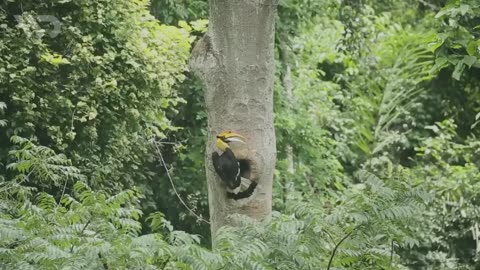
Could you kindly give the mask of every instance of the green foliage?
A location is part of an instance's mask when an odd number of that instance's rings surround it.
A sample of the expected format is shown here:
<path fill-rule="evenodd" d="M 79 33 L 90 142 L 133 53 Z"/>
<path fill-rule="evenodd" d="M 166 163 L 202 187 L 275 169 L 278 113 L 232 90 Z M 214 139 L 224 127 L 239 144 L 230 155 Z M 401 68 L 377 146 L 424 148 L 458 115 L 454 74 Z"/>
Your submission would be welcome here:
<path fill-rule="evenodd" d="M 437 35 L 435 42 L 431 43 L 432 50 L 436 50 L 437 56 L 435 68 L 442 69 L 449 66 L 454 66 L 452 77 L 456 80 L 460 80 L 464 70 L 473 67 L 480 68 L 480 22 L 477 21 L 480 16 L 480 5 L 478 1 L 466 0 L 451 0 L 436 14 L 435 18 L 439 20 L 441 29 Z"/>
<path fill-rule="evenodd" d="M 76 182 L 73 190 L 74 196 L 66 195 L 58 202 L 50 195 L 43 193 L 36 195 L 35 204 L 25 202 L 12 217 L 1 217 L 0 222 L 0 231 L 2 235 L 0 256 L 2 260 L 1 266 L 13 269 L 58 269 L 58 267 L 72 269 L 161 269 L 162 264 L 167 269 L 176 269 L 186 263 L 179 261 L 169 261 L 171 257 L 196 256 L 185 247 L 198 243 L 198 239 L 181 232 L 172 231 L 168 237 L 158 234 L 154 234 L 139 236 L 142 226 L 139 219 L 142 213 L 138 208 L 139 201 L 138 192 L 131 190 L 126 190 L 112 196 L 102 192 L 95 192 L 82 182 Z"/>
<path fill-rule="evenodd" d="M 101 191 L 95 191 L 82 181 L 77 181 L 82 175 L 70 175 L 76 168 L 66 165 L 58 169 L 65 179 L 72 178 L 76 181 L 70 194 L 62 194 L 58 199 L 42 191 L 35 196 L 31 193 L 19 200 L 17 191 L 3 189 L 0 195 L 3 210 L 0 216 L 0 250 L 1 266 L 16 269 L 55 269 L 59 267 L 75 269 L 217 269 L 221 267 L 231 269 L 285 269 L 293 267 L 317 270 L 319 265 L 325 265 L 335 256 L 335 265 L 346 267 L 368 267 L 393 265 L 389 259 L 393 251 L 389 249 L 388 243 L 394 240 L 401 246 L 409 246 L 417 243 L 409 236 L 408 225 L 420 217 L 414 215 L 422 209 L 423 192 L 409 189 L 405 178 L 398 178 L 394 185 L 388 186 L 375 175 L 362 171 L 358 176 L 364 183 L 350 187 L 352 192 L 339 199 L 340 205 L 325 208 L 312 204 L 301 203 L 293 205 L 288 209 L 292 216 L 276 214 L 272 221 L 260 225 L 243 217 L 233 218 L 244 225 L 237 228 L 226 228 L 219 234 L 216 251 L 212 252 L 199 246 L 200 238 L 174 229 L 161 213 L 153 213 L 146 220 L 155 233 L 142 235 L 141 212 L 138 207 L 142 196 L 136 189 L 125 190 L 114 195 Z M 15 169 L 24 177 L 24 173 L 39 171 L 40 166 L 54 165 L 64 158 L 46 147 L 40 147 L 25 139 L 14 138 L 20 149 L 12 152 L 18 161 L 8 166 Z M 38 173 L 39 181 L 55 183 L 56 178 Z M 351 232 L 350 237 L 341 243 L 336 240 Z M 341 245 L 336 254 L 332 255 L 335 245 Z M 26 187 L 18 185 L 18 189 Z"/>
<path fill-rule="evenodd" d="M 0 115 L 3 115 L 5 110 L 7 107 L 5 103 L 5 102 L 0 101 Z M 0 127 L 5 127 L 7 125 L 7 121 L 4 119 L 0 119 Z"/>
<path fill-rule="evenodd" d="M 325 1 L 325 9 L 320 12 L 322 16 L 316 17 L 317 11 L 313 10 L 304 10 L 300 13 L 308 17 L 300 17 L 298 21 L 287 21 L 278 25 L 279 41 L 277 48 L 279 61 L 275 91 L 275 120 L 277 147 L 278 151 L 277 160 L 277 170 L 275 175 L 276 191 L 274 198 L 277 209 L 283 209 L 291 201 L 302 200 L 304 195 L 308 198 L 318 198 L 328 193 L 336 193 L 336 189 L 343 189 L 346 179 L 339 158 L 333 154 L 340 146 L 334 139 L 339 127 L 343 125 L 343 120 L 339 116 L 336 100 L 343 98 L 338 93 L 340 86 L 334 82 L 322 80 L 325 75 L 324 71 L 318 69 L 319 63 L 328 62 L 341 63 L 344 58 L 335 48 L 341 38 L 342 26 L 340 22 L 323 16 L 330 10 L 334 12 L 336 5 L 333 1 Z M 289 9 L 301 9 L 303 4 L 286 1 L 279 7 L 280 16 L 297 16 Z M 287 67 L 293 69 L 289 79 L 294 87 L 290 97 L 286 92 L 284 81 Z M 290 163 L 287 145 L 292 148 L 293 164 Z M 283 36 L 294 32 L 299 34 L 293 37 Z M 307 24 L 309 16 L 313 16 L 311 24 Z M 315 58 L 309 57 L 316 54 L 320 55 Z"/>
<path fill-rule="evenodd" d="M 171 24 L 183 20 L 190 21 L 207 18 L 208 5 L 208 1 L 204 0 L 193 0 L 189 1 L 177 0 L 151 0 L 151 10 L 152 14 L 162 22 L 167 24 Z"/>
<path fill-rule="evenodd" d="M 364 183 L 349 187 L 350 192 L 331 202 L 328 207 L 311 203 L 291 204 L 284 215 L 277 213 L 273 220 L 260 224 L 241 217 L 233 218 L 243 226 L 236 228 L 225 228 L 218 237 L 215 251 L 210 251 L 199 246 L 200 238 L 181 231 L 175 231 L 161 213 L 154 213 L 145 219 L 153 233 L 142 236 L 140 201 L 143 195 L 136 189 L 124 190 L 112 196 L 104 191 L 95 191 L 82 181 L 77 169 L 69 165 L 65 157 L 46 147 L 38 146 L 26 139 L 16 137 L 12 140 L 18 145 L 18 149 L 9 153 L 15 157 L 15 162 L 7 166 L 17 171 L 19 177 L 37 176 L 37 182 L 54 184 L 60 180 L 72 179 L 75 183 L 72 190 L 57 197 L 43 192 L 33 195 L 33 190 L 25 186 L 29 181 L 16 184 L 11 188 L 1 190 L 0 200 L 3 211 L 0 217 L 0 250 L 1 266 L 16 269 L 55 269 L 59 267 L 77 269 L 217 269 L 221 267 L 231 269 L 285 269 L 293 267 L 316 270 L 321 265 L 328 265 L 331 257 L 336 268 L 390 266 L 397 265 L 389 259 L 395 251 L 391 250 L 389 242 L 394 241 L 401 247 L 418 244 L 410 235 L 409 224 L 418 222 L 424 201 L 428 199 L 420 189 L 411 189 L 409 181 L 401 169 L 392 171 L 388 176 L 396 180 L 388 184 L 373 174 L 363 171 L 358 174 L 358 179 Z M 50 175 L 41 173 L 43 169 L 52 167 Z M 349 238 L 339 242 L 346 234 Z"/>
<path fill-rule="evenodd" d="M 182 80 L 191 42 L 188 30 L 159 24 L 148 12 L 147 1 L 135 1 L 117 2 L 84 0 L 86 1 L 57 1 L 50 4 L 36 1 L 18 2 L 7 2 L 0 12 L 0 23 L 3 28 L 0 49 L 0 97 L 7 107 L 5 111 L 6 125 L 1 140 L 6 140 L 13 135 L 25 137 L 62 152 L 87 175 L 91 185 L 120 189 L 122 184 L 145 183 L 155 174 L 146 166 L 153 160 L 147 154 L 152 150 L 145 137 L 165 137 L 166 132 L 175 129 L 166 115 L 182 100 L 171 88 L 175 83 Z M 61 22 L 61 31 L 55 38 L 45 35 L 37 35 L 36 15 L 51 14 Z M 0 153 L 7 153 L 13 145 L 2 144 Z M 15 21 L 13 15 L 21 15 L 19 22 Z M 6 155 L 2 154 L 1 159 L 5 163 Z"/>
<path fill-rule="evenodd" d="M 476 220 L 476 189 L 478 161 L 476 155 L 478 130 L 477 126 L 479 105 L 478 68 L 472 57 L 478 37 L 478 4 L 474 1 L 450 1 L 442 8 L 442 1 L 422 3 L 420 10 L 411 9 L 419 2 L 368 1 L 354 2 L 346 1 L 335 6 L 326 5 L 327 14 L 311 12 L 305 4 L 299 14 L 304 15 L 294 23 L 280 21 L 279 29 L 296 36 L 282 39 L 284 46 L 278 50 L 281 63 L 276 90 L 276 115 L 278 162 L 276 177 L 282 185 L 277 186 L 276 193 L 288 197 L 276 199 L 275 204 L 283 206 L 299 200 L 327 202 L 331 196 L 338 198 L 344 192 L 352 192 L 348 184 L 361 167 L 382 175 L 390 175 L 394 164 L 403 164 L 402 171 L 412 179 L 409 185 L 419 185 L 428 190 L 434 199 L 427 205 L 428 221 L 411 224 L 411 242 L 423 240 L 419 248 L 403 248 L 401 261 L 415 268 L 434 269 L 474 269 L 477 259 L 475 249 L 477 245 Z M 290 110 L 284 88 L 280 87 L 285 70 L 285 50 L 292 68 L 294 105 Z M 295 175 L 288 172 L 286 144 L 293 145 Z M 442 141 L 423 127 L 446 118 L 453 119 L 433 127 L 437 134 L 442 129 Z M 341 181 L 331 182 L 323 180 L 333 176 Z M 290 8 L 303 5 L 292 3 L 284 5 Z M 419 151 L 426 151 L 424 156 L 415 155 Z M 448 78 L 452 73 L 458 81 Z M 286 19 L 298 14 L 286 14 Z M 436 16 L 428 10 L 439 12 Z M 314 155 L 305 155 L 306 150 Z M 458 125 L 451 125 L 454 120 Z"/>
<path fill-rule="evenodd" d="M 480 6 L 478 1 L 462 0 L 452 0 L 447 2 L 435 15 L 435 20 L 433 26 L 437 28 L 437 32 L 429 44 L 430 49 L 435 53 L 436 58 L 433 70 L 439 74 L 435 85 L 437 96 L 433 102 L 436 103 L 441 102 L 442 106 L 440 111 L 444 112 L 444 115 L 437 117 L 435 121 L 441 121 L 447 117 L 454 119 L 458 127 L 458 131 L 459 135 L 465 138 L 471 131 L 471 127 L 474 122 L 473 116 L 478 113 L 479 101 L 478 72 L 480 68 L 480 64 L 479 60 L 480 56 L 480 24 L 479 20 L 480 16 Z"/>
<path fill-rule="evenodd" d="M 196 212 L 208 216 L 204 158 L 207 124 L 202 87 L 185 72 L 191 43 L 206 30 L 207 1 L 145 1 L 67 1 L 48 2 L 3 1 L 0 8 L 0 210 L 0 268 L 15 269 L 404 269 L 478 269 L 479 224 L 479 189 L 478 124 L 480 107 L 479 66 L 479 4 L 474 0 L 395 1 L 391 0 L 341 1 L 279 1 L 276 39 L 277 67 L 275 90 L 275 121 L 278 155 L 274 186 L 274 207 L 278 210 L 271 219 L 260 223 L 241 216 L 232 216 L 233 227 L 223 227 L 212 250 L 207 249 L 209 226 L 200 226 L 178 201 L 152 146 L 153 141 L 157 142 L 179 193 Z M 51 14 L 62 23 L 60 34 L 53 38 L 36 16 Z M 176 27 L 158 23 L 150 16 L 148 9 L 163 23 L 180 25 Z M 293 84 L 293 93 L 287 93 L 285 79 Z"/>
<path fill-rule="evenodd" d="M 15 170 L 21 173 L 16 178 L 20 177 L 21 181 L 29 180 L 34 184 L 46 188 L 53 185 L 58 187 L 62 185 L 65 181 L 73 179 L 81 179 L 83 176 L 77 168 L 71 166 L 71 161 L 67 159 L 65 155 L 61 154 L 57 154 L 50 148 L 36 145 L 29 140 L 14 135 L 11 140 L 19 149 L 12 150 L 8 153 L 13 157 L 14 161 L 6 166 L 7 169 Z"/>
<path fill-rule="evenodd" d="M 0 233 L 3 237 L 0 241 L 0 267 L 11 269 L 96 269 L 188 269 L 189 261 L 193 265 L 202 265 L 204 269 L 211 262 L 204 258 L 202 262 L 198 257 L 201 255 L 218 261 L 219 257 L 197 246 L 199 242 L 199 238 L 180 231 L 175 231 L 160 213 L 153 214 L 146 220 L 151 223 L 152 229 L 160 232 L 141 236 L 142 226 L 141 220 L 142 214 L 139 205 L 143 195 L 136 189 L 125 190 L 113 195 L 100 191 L 95 191 L 82 181 L 77 181 L 82 175 L 70 175 L 76 168 L 67 165 L 58 169 L 66 181 L 69 177 L 76 178 L 70 195 L 62 193 L 58 199 L 53 196 L 43 192 L 33 195 L 33 190 L 25 186 L 28 180 L 16 186 L 4 185 L 0 191 L 0 205 L 2 209 L 0 216 Z M 32 174 L 24 175 L 27 171 L 38 172 L 41 165 L 53 165 L 63 158 L 50 149 L 37 146 L 25 139 L 16 138 L 14 139 L 20 146 L 20 150 L 11 153 L 18 158 L 19 162 L 8 166 L 19 171 L 19 176 L 27 178 L 31 175 L 37 175 L 37 181 L 54 184 L 57 179 L 52 178 L 52 174 Z"/>
<path fill-rule="evenodd" d="M 401 168 L 390 175 L 397 180 L 390 186 L 374 175 L 365 171 L 360 172 L 358 176 L 364 183 L 350 186 L 350 193 L 338 198 L 338 205 L 323 206 L 310 203 L 298 203 L 290 205 L 285 214 L 275 213 L 273 219 L 260 225 L 243 217 L 233 219 L 242 226 L 236 229 L 230 228 L 223 229 L 218 237 L 217 250 L 228 258 L 226 268 L 231 269 L 326 269 L 331 257 L 333 262 L 330 269 L 378 269 L 383 268 L 402 269 L 395 251 L 390 244 L 394 242 L 394 248 L 417 245 L 418 241 L 414 239 L 409 224 L 416 224 L 422 218 L 417 214 L 424 209 L 424 204 L 429 198 L 427 193 L 419 189 L 410 189 L 408 181 Z"/>
<path fill-rule="evenodd" d="M 428 91 L 426 84 L 432 77 L 429 72 L 433 64 L 433 56 L 427 49 L 425 45 L 428 41 L 423 37 L 428 35 L 423 33 L 415 34 L 408 34 L 403 31 L 400 31 L 382 41 L 375 49 L 379 59 L 375 67 L 376 73 L 360 77 L 358 82 L 351 83 L 349 88 L 355 94 L 353 102 L 353 113 L 350 117 L 357 120 L 351 128 L 357 131 L 351 145 L 358 148 L 364 156 L 380 155 L 383 151 L 387 151 L 389 147 L 405 144 L 405 135 L 416 123 L 408 124 L 412 116 L 412 109 L 419 104 L 419 96 Z"/>
<path fill-rule="evenodd" d="M 207 121 L 205 107 L 203 99 L 203 90 L 198 81 L 189 78 L 179 86 L 179 91 L 183 97 L 187 102 L 177 107 L 178 113 L 173 117 L 172 122 L 175 126 L 185 127 L 182 129 L 170 134 L 165 141 L 171 142 L 163 145 L 161 149 L 171 174 L 177 190 L 182 197 L 195 212 L 205 217 L 209 215 L 208 209 L 207 186 L 205 168 L 205 148 L 207 129 Z M 168 219 L 179 229 L 191 232 L 199 233 L 207 239 L 210 237 L 210 228 L 204 223 L 202 223 L 180 204 L 173 191 L 169 181 L 162 181 L 153 187 L 151 195 L 154 196 L 158 206 L 148 211 L 153 211 L 157 209 L 165 214 Z M 158 170 L 164 170 L 164 167 Z"/>
<path fill-rule="evenodd" d="M 167 115 L 172 121 L 172 125 L 182 128 L 168 133 L 161 150 L 167 164 L 177 190 L 188 206 L 200 215 L 208 217 L 208 204 L 204 156 L 207 123 L 202 86 L 190 73 L 185 73 L 187 79 L 175 86 L 179 94 L 185 101 L 176 105 L 176 111 Z M 160 210 L 178 229 L 202 234 L 207 240 L 203 244 L 210 242 L 210 228 L 201 222 L 180 204 L 174 193 L 170 181 L 166 179 L 157 183 L 145 191 L 147 197 L 153 198 L 144 202 L 144 209 L 148 212 Z M 150 8 L 153 15 L 162 22 L 170 24 L 177 22 L 191 31 L 192 39 L 201 37 L 206 32 L 208 4 L 205 0 L 194 1 L 160 0 L 152 0 Z M 157 171 L 164 171 L 164 167 L 158 167 Z"/>
<path fill-rule="evenodd" d="M 480 173 L 478 165 L 480 160 L 478 153 L 479 142 L 475 140 L 468 140 L 461 143 L 457 142 L 456 126 L 450 119 L 428 127 L 433 133 L 433 137 L 426 138 L 422 144 L 417 148 L 417 154 L 420 158 L 419 165 L 415 170 L 418 176 L 418 180 L 430 191 L 434 198 L 429 208 L 428 219 L 421 228 L 421 233 L 425 235 L 416 264 L 440 267 L 443 264 L 448 265 L 441 269 L 458 269 L 462 267 L 468 268 L 469 263 L 474 267 L 478 267 L 476 251 L 480 237 L 476 230 L 480 215 L 478 208 Z M 430 253 L 424 251 L 429 249 Z"/>

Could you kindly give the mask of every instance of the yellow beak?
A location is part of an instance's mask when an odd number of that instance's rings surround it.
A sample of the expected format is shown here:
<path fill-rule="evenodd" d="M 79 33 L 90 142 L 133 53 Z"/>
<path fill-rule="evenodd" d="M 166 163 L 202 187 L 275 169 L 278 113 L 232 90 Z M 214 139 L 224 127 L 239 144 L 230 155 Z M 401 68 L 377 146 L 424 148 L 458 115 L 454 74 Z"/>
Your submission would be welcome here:
<path fill-rule="evenodd" d="M 235 137 L 239 138 L 244 141 L 245 141 L 245 138 L 241 135 L 237 133 L 230 131 L 223 131 L 225 132 L 221 132 L 218 136 L 217 134 L 217 138 L 224 139 L 235 138 Z"/>
<path fill-rule="evenodd" d="M 234 142 L 239 142 L 245 144 L 245 138 L 241 135 L 237 133 L 229 131 L 224 131 L 217 135 L 217 143 L 216 141 L 217 146 L 220 150 L 225 151 L 225 149 L 230 147 L 227 143 Z"/>
<path fill-rule="evenodd" d="M 217 138 L 225 141 L 226 142 L 232 142 L 232 141 L 245 143 L 245 137 L 237 133 L 230 131 L 224 131 L 217 135 Z"/>

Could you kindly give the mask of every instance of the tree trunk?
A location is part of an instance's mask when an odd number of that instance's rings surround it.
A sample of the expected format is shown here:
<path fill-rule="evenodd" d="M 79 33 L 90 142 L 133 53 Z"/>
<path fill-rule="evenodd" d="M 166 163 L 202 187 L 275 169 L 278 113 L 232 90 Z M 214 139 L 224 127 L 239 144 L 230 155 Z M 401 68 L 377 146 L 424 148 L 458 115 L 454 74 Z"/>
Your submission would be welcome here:
<path fill-rule="evenodd" d="M 236 214 L 243 214 L 256 219 L 268 218 L 271 214 L 272 196 L 272 186 L 276 155 L 275 137 L 273 121 L 273 86 L 275 65 L 274 60 L 274 24 L 276 13 L 276 0 L 209 0 L 210 15 L 208 32 L 197 44 L 192 52 L 190 67 L 200 78 L 206 86 L 205 100 L 208 114 L 208 139 L 206 149 L 206 163 L 212 238 L 214 239 L 218 229 L 226 225 L 234 225 L 227 215 Z M 216 135 L 227 130 L 238 132 L 247 139 L 247 149 L 236 157 L 249 161 L 251 168 L 250 178 L 259 182 L 252 197 L 240 200 L 233 200 L 226 197 L 225 187 L 214 171 L 211 159 L 211 153 L 216 150 L 215 143 Z"/>
<path fill-rule="evenodd" d="M 290 113 L 294 104 L 293 91 L 294 88 L 293 83 L 289 58 L 289 51 L 288 47 L 282 39 L 278 42 L 279 54 L 280 62 L 283 67 L 282 74 L 282 83 L 285 93 L 286 102 L 286 106 L 287 113 Z M 289 196 L 294 190 L 294 183 L 290 179 L 291 175 L 295 173 L 293 148 L 290 143 L 287 143 L 286 147 L 287 167 L 288 177 L 283 184 L 283 202 L 285 203 L 289 200 Z M 283 40 L 287 40 L 286 38 Z"/>

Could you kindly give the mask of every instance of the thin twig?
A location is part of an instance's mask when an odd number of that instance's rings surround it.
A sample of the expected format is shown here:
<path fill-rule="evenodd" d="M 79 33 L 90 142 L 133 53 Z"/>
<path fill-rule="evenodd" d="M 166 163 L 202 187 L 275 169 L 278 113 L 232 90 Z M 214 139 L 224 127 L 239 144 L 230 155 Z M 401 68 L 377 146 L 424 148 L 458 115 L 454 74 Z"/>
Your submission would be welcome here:
<path fill-rule="evenodd" d="M 82 236 L 84 232 L 87 227 L 90 223 L 91 222 L 89 219 L 82 229 L 80 233 Z"/>
<path fill-rule="evenodd" d="M 167 144 L 174 145 L 178 145 L 181 143 L 175 142 L 166 142 L 162 141 L 161 144 Z"/>
<path fill-rule="evenodd" d="M 390 269 L 392 269 L 393 260 L 394 250 L 394 240 L 392 239 L 391 243 L 391 247 L 390 262 Z"/>
<path fill-rule="evenodd" d="M 33 172 L 34 170 L 32 169 L 20 182 L 12 184 L 10 187 L 6 187 L 5 189 L 1 190 L 0 189 L 0 193 L 3 192 L 5 192 L 12 188 L 22 184 L 24 182 L 28 180 L 30 176 Z"/>
<path fill-rule="evenodd" d="M 437 11 L 441 9 L 441 8 L 431 3 L 427 2 L 423 0 L 417 0 L 421 3 L 427 7 L 431 8 L 432 10 Z"/>
<path fill-rule="evenodd" d="M 73 131 L 74 129 L 74 119 L 77 108 L 76 106 L 72 113 L 71 122 L 71 126 L 70 130 Z"/>
<path fill-rule="evenodd" d="M 174 192 L 179 200 L 187 210 L 199 220 L 204 222 L 208 224 L 210 224 L 211 223 L 207 220 L 206 220 L 193 211 L 185 202 L 177 191 L 165 161 L 164 160 L 163 156 L 158 146 L 156 141 L 153 142 L 159 156 L 161 162 L 165 170 Z"/>
<path fill-rule="evenodd" d="M 328 235 L 333 244 L 335 243 L 335 241 L 332 236 L 327 230 L 323 229 L 322 229 L 327 235 L 327 237 Z"/>
<path fill-rule="evenodd" d="M 108 264 L 106 260 L 105 260 L 101 254 L 101 251 L 100 253 L 99 251 L 98 256 L 101 262 L 103 267 L 105 270 L 109 270 Z"/>
<path fill-rule="evenodd" d="M 224 268 L 228 265 L 226 264 L 224 265 L 217 269 L 217 270 L 221 270 L 226 269 Z"/>
<path fill-rule="evenodd" d="M 59 200 L 59 202 L 56 207 L 55 210 L 56 212 L 61 203 L 61 199 L 62 200 L 66 190 L 66 186 L 68 181 L 68 177 L 65 181 L 65 182 L 62 192 L 61 196 Z"/>
<path fill-rule="evenodd" d="M 346 235 L 337 243 L 332 252 L 327 268 L 327 270 L 330 270 L 331 265 L 333 261 L 333 259 L 335 255 L 338 248 L 342 243 L 344 241 L 352 234 L 353 234 L 354 230 L 353 230 Z"/>
<path fill-rule="evenodd" d="M 160 269 L 165 269 L 167 265 L 171 259 L 170 255 L 165 261 L 166 262 L 162 262 L 162 266 L 161 264 Z"/>

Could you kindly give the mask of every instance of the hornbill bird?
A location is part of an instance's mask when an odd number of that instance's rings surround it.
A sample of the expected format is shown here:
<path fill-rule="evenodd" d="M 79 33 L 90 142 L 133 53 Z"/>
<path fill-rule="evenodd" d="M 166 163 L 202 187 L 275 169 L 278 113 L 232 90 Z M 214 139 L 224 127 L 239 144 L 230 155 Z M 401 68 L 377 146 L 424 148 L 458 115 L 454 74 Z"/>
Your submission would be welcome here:
<path fill-rule="evenodd" d="M 242 177 L 240 162 L 236 157 L 232 149 L 233 145 L 238 144 L 246 144 L 244 137 L 236 133 L 230 131 L 226 131 L 217 135 L 216 145 L 219 150 L 224 153 L 219 154 L 216 152 L 212 152 L 212 159 L 215 170 L 227 187 L 227 195 L 228 197 L 236 200 L 248 197 L 252 194 L 256 186 L 256 183 L 247 179 Z"/>

